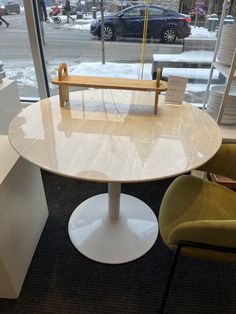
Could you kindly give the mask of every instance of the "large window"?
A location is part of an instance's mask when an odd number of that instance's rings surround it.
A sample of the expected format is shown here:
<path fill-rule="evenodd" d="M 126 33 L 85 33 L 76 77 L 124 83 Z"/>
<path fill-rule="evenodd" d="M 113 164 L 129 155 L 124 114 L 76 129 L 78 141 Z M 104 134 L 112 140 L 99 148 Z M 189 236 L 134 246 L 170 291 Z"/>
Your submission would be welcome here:
<path fill-rule="evenodd" d="M 2 65 L 3 72 L 1 74 L 10 79 L 17 80 L 18 88 L 20 96 L 30 98 L 39 97 L 35 72 L 30 45 L 23 3 L 22 1 L 13 1 L 1 0 L 0 11 L 1 9 L 2 17 L 9 24 L 9 28 L 3 21 L 0 27 L 1 44 L 0 55 L 0 66 Z"/>
<path fill-rule="evenodd" d="M 71 1 L 72 9 L 71 19 L 67 20 L 63 5 L 65 1 L 58 1 L 58 8 L 53 7 L 54 1 L 46 1 L 48 20 L 43 25 L 45 36 L 45 45 L 40 45 L 45 61 L 51 95 L 58 94 L 58 89 L 50 83 L 52 77 L 57 74 L 58 65 L 63 62 L 67 63 L 71 74 L 129 77 L 129 78 L 140 78 L 142 70 L 141 60 L 144 64 L 144 72 L 143 79 L 151 79 L 153 75 L 154 56 L 166 59 L 160 65 L 163 69 L 162 73 L 163 79 L 167 80 L 169 75 L 187 76 L 188 80 L 185 99 L 191 103 L 201 104 L 203 101 L 210 69 L 210 63 L 202 63 L 198 56 L 202 55 L 202 61 L 213 56 L 219 22 L 219 14 L 214 21 L 202 15 L 195 16 L 197 11 L 193 10 L 192 6 L 199 8 L 199 2 L 186 6 L 182 2 L 174 1 L 171 10 L 150 5 L 148 17 L 148 27 L 145 42 L 143 42 L 144 8 L 141 1 L 141 6 L 131 8 L 132 2 L 116 1 L 104 1 L 105 27 L 105 64 L 102 64 L 101 21 L 101 7 L 97 1 L 88 0 L 84 1 Z M 26 98 L 40 97 L 37 82 L 37 77 L 31 51 L 32 45 L 34 51 L 39 48 L 30 44 L 29 35 L 33 30 L 27 27 L 26 18 L 27 11 L 24 7 L 29 1 L 10 1 L 20 6 L 20 14 L 16 10 L 11 12 L 2 7 L 3 18 L 11 24 L 7 27 L 3 22 L 0 28 L 2 45 L 0 53 L 0 59 L 3 64 L 3 68 L 8 78 L 17 80 L 20 96 Z M 216 84 L 222 84 L 225 80 L 214 70 L 213 78 Z M 179 61 L 173 62 L 176 56 L 183 53 L 187 53 L 184 62 Z M 192 20 L 187 16 L 180 17 L 178 11 L 186 10 L 187 6 Z M 117 14 L 121 9 L 125 9 L 124 14 Z M 53 16 L 55 9 L 60 13 Z M 217 14 L 220 4 L 217 2 Z M 162 5 L 168 5 L 163 0 Z M 207 10 L 204 2 L 204 12 Z M 190 27 L 191 34 L 187 33 Z M 199 60 L 198 65 L 195 59 Z"/>

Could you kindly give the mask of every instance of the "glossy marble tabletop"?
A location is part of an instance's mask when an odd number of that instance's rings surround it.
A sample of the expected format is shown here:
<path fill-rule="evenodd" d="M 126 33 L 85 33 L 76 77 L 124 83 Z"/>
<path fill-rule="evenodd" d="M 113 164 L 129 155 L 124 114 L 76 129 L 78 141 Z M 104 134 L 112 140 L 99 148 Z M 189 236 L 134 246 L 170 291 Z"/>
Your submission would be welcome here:
<path fill-rule="evenodd" d="M 206 113 L 187 104 L 179 105 L 163 104 L 164 97 L 160 95 L 160 103 L 157 116 L 153 114 L 153 93 L 113 90 L 88 90 L 80 92 L 75 92 L 70 95 L 70 106 L 60 108 L 58 96 L 51 97 L 29 106 L 14 118 L 9 129 L 9 138 L 12 145 L 20 155 L 43 168 L 62 175 L 94 181 L 115 182 L 132 182 L 154 180 L 172 176 L 186 172 L 201 165 L 214 155 L 221 143 L 221 136 L 219 128 L 213 119 Z"/>
<path fill-rule="evenodd" d="M 71 215 L 68 226 L 68 230 L 71 241 L 80 252 L 91 259 L 100 262 L 114 264 L 131 261 L 145 254 L 155 243 L 158 233 L 158 224 L 156 216 L 149 206 L 137 198 L 121 193 L 121 183 L 128 182 L 140 182 L 161 179 L 187 172 L 201 165 L 211 158 L 219 148 L 221 143 L 221 134 L 218 125 L 208 114 L 186 103 L 180 105 L 164 104 L 164 96 L 160 96 L 158 114 L 153 114 L 154 93 L 116 90 L 101 90 L 96 89 L 70 93 L 70 104 L 60 108 L 58 96 L 45 99 L 26 108 L 14 118 L 9 127 L 9 138 L 12 145 L 21 156 L 45 169 L 58 174 L 79 179 L 108 183 L 108 194 L 95 195 L 78 206 Z"/>

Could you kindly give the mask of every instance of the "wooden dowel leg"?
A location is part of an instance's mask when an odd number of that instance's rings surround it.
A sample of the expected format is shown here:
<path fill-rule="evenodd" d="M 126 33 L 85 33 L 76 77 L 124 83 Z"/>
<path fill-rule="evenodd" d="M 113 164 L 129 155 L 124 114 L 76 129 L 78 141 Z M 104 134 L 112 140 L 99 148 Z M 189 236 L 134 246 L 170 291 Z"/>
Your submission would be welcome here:
<path fill-rule="evenodd" d="M 157 114 L 158 104 L 158 100 L 159 94 L 157 90 L 155 93 L 154 108 L 154 114 L 156 115 Z"/>
<path fill-rule="evenodd" d="M 60 107 L 63 107 L 64 105 L 64 101 L 63 97 L 62 86 L 59 86 L 59 95 Z"/>
<path fill-rule="evenodd" d="M 59 93 L 60 105 L 62 108 L 65 104 L 66 103 L 64 102 L 69 103 L 69 88 L 66 86 L 61 86 L 63 85 L 59 86 Z"/>

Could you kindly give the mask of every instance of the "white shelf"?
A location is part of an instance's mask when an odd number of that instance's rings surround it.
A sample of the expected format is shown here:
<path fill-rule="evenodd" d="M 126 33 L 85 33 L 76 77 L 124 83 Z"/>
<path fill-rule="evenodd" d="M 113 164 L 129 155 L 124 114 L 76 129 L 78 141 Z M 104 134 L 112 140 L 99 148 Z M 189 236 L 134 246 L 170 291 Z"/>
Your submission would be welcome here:
<path fill-rule="evenodd" d="M 230 67 L 228 66 L 226 66 L 218 62 L 213 62 L 213 65 L 215 68 L 216 69 L 222 74 L 226 77 L 224 78 L 228 78 L 230 70 Z M 235 70 L 233 75 L 232 78 L 234 80 L 236 80 L 236 70 Z"/>
<path fill-rule="evenodd" d="M 226 14 L 227 4 L 227 0 L 224 0 L 223 5 L 219 28 L 218 33 L 217 41 L 216 42 L 212 65 L 211 64 L 211 69 L 204 100 L 202 109 L 205 110 L 207 104 L 210 87 L 212 83 L 212 78 L 214 69 L 217 69 L 226 79 L 224 92 L 217 119 L 217 123 L 219 124 L 221 130 L 223 142 L 227 143 L 232 143 L 232 142 L 236 143 L 236 124 L 232 125 L 224 125 L 220 124 L 221 122 L 228 96 L 231 87 L 234 80 L 236 80 L 236 46 L 234 52 L 230 66 L 226 66 L 216 61 L 223 27 L 224 21 Z"/>
<path fill-rule="evenodd" d="M 226 78 L 225 89 L 220 107 L 218 114 L 217 121 L 219 125 L 221 123 L 224 112 L 227 102 L 228 97 L 232 83 L 236 78 L 236 74 L 235 76 L 236 70 L 236 48 L 235 48 L 230 67 L 227 67 L 221 64 L 218 64 L 219 68 L 221 68 L 221 71 L 226 71 L 228 72 Z M 224 72 L 220 72 L 223 74 L 224 74 Z M 229 68 L 228 69 L 228 70 L 225 69 Z"/>
<path fill-rule="evenodd" d="M 224 92 L 219 110 L 217 118 L 217 123 L 219 124 L 222 131 L 223 141 L 229 140 L 233 139 L 236 140 L 236 133 L 234 129 L 231 125 L 223 126 L 221 123 L 228 97 L 233 81 L 236 80 L 236 46 L 233 54 L 230 66 L 226 66 L 218 62 L 217 61 L 217 54 L 219 51 L 220 45 L 220 41 L 222 34 L 223 27 L 227 9 L 228 1 L 224 0 L 223 4 L 222 11 L 216 44 L 209 78 L 203 104 L 203 110 L 205 110 L 208 99 L 210 87 L 212 83 L 212 77 L 214 68 L 218 70 L 226 79 Z"/>

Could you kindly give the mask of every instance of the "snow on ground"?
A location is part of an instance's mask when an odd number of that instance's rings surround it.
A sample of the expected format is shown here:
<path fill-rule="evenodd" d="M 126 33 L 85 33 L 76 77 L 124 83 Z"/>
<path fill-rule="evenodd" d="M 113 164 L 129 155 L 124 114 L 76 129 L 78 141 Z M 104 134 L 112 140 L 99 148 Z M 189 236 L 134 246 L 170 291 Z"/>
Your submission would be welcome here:
<path fill-rule="evenodd" d="M 197 27 L 191 26 L 191 35 L 188 37 L 193 38 L 209 38 L 207 39 L 211 38 L 213 38 L 211 39 L 216 38 L 217 34 L 216 30 L 211 32 L 207 30 L 209 29 L 202 27 Z"/>
<path fill-rule="evenodd" d="M 186 90 L 184 90 L 190 94 L 195 93 L 205 93 L 207 88 L 207 84 L 200 84 L 188 83 L 186 87 Z"/>
<path fill-rule="evenodd" d="M 192 68 L 164 68 L 163 71 L 163 75 L 164 77 L 168 77 L 170 75 L 187 77 L 188 78 L 193 78 L 194 76 L 194 79 L 205 80 L 209 77 L 210 71 L 210 69 Z M 212 79 L 217 79 L 219 76 L 219 72 L 218 70 L 214 70 L 213 72 Z"/>
<path fill-rule="evenodd" d="M 106 62 L 106 64 L 101 64 L 101 62 L 85 62 L 87 63 L 82 63 L 71 67 L 70 72 L 73 75 L 78 74 L 82 75 L 95 76 L 116 77 L 134 79 L 140 79 L 141 75 L 142 68 L 140 64 L 130 64 L 116 63 Z M 151 79 L 151 64 L 145 64 L 144 67 L 143 75 L 143 79 Z"/>
<path fill-rule="evenodd" d="M 99 62 L 84 62 L 86 63 L 75 64 L 71 63 L 66 65 L 68 66 L 69 75 L 94 76 L 116 77 L 120 78 L 141 79 L 142 68 L 140 64 L 134 63 L 130 64 L 118 63 L 114 63 L 108 62 L 104 65 Z M 35 72 L 33 67 L 15 68 L 14 66 L 14 73 L 21 73 L 21 76 L 15 77 L 19 85 L 26 86 L 37 87 Z M 58 66 L 52 65 L 47 66 L 49 82 L 53 77 L 57 76 Z M 151 64 L 144 64 L 143 73 L 143 79 L 151 79 Z M 6 73 L 10 73 L 12 69 L 5 67 Z M 57 88 L 57 86 L 51 84 L 50 88 Z M 7 78 L 13 79 L 15 76 L 9 77 Z"/>
<path fill-rule="evenodd" d="M 214 53 L 213 51 L 197 50 L 198 51 L 195 50 L 191 51 L 185 51 L 179 54 L 153 54 L 153 60 L 156 61 L 169 62 L 167 61 L 178 62 L 186 62 L 186 61 L 190 63 L 200 63 L 203 61 L 209 63 L 211 63 L 213 59 L 213 55 Z"/>
<path fill-rule="evenodd" d="M 121 78 L 140 79 L 142 70 L 141 65 L 136 63 L 130 64 L 118 63 L 114 63 L 108 62 L 102 66 L 101 62 L 84 62 L 86 63 L 75 64 L 71 63 L 66 65 L 68 66 L 69 75 L 94 76 L 116 77 Z M 200 79 L 208 79 L 210 70 L 206 69 L 192 69 L 170 68 L 166 68 L 162 71 L 164 76 L 172 75 L 189 77 L 193 77 Z M 35 73 L 33 67 L 25 67 L 23 68 L 14 68 L 14 73 L 21 73 L 21 75 L 17 77 L 12 76 L 11 79 L 17 79 L 18 84 L 22 86 L 26 86 L 30 87 L 37 88 L 36 78 Z M 186 88 L 186 92 L 193 93 L 201 92 L 205 92 L 206 88 L 206 84 L 199 84 L 189 83 Z M 152 79 L 151 74 L 152 63 L 145 63 L 143 71 L 143 79 Z M 53 77 L 57 76 L 58 66 L 54 65 L 47 65 L 49 82 L 51 81 Z M 213 78 L 217 78 L 218 71 L 214 70 Z M 53 89 L 59 88 L 58 87 L 50 83 L 50 88 Z M 11 69 L 5 68 L 6 72 L 10 73 Z M 191 70 L 189 74 L 187 70 Z"/>

